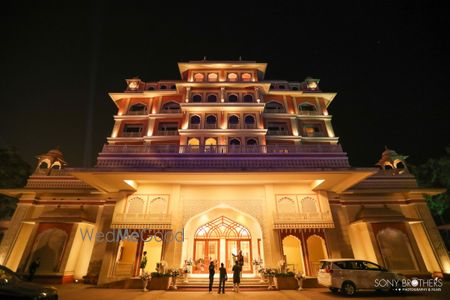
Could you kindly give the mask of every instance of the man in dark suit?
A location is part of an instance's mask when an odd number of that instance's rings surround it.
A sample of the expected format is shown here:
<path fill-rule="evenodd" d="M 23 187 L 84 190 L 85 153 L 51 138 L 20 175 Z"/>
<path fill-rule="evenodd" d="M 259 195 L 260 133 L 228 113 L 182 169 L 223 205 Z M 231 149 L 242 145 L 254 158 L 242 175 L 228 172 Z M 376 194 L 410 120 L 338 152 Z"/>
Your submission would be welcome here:
<path fill-rule="evenodd" d="M 222 290 L 223 295 L 225 292 L 225 283 L 227 279 L 227 273 L 226 268 L 225 268 L 223 263 L 221 263 L 221 267 L 219 269 L 220 274 L 219 281 L 219 289 L 218 293 L 220 294 Z"/>
<path fill-rule="evenodd" d="M 209 292 L 212 293 L 212 289 L 214 278 L 215 272 L 215 268 L 214 263 L 212 260 L 209 265 Z"/>

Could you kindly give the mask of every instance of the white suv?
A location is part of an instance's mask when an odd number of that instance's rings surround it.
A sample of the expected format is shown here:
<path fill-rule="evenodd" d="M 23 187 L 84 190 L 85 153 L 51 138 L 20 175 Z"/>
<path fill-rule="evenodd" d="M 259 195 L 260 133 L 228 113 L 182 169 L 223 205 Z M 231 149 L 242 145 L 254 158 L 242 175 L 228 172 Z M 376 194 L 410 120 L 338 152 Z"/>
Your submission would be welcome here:
<path fill-rule="evenodd" d="M 329 288 L 333 292 L 335 293 L 339 291 L 346 295 L 351 296 L 355 294 L 357 290 L 379 290 L 390 291 L 400 287 L 402 281 L 406 277 L 390 271 L 372 262 L 363 260 L 349 259 L 326 259 L 321 261 L 321 266 L 318 273 L 318 283 Z"/>

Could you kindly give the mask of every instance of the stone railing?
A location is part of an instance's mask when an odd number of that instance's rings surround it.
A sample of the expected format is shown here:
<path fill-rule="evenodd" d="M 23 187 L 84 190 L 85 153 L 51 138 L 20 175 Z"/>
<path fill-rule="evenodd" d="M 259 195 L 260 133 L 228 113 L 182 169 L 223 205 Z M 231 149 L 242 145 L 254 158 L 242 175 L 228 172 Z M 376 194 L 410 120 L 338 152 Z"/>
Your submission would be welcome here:
<path fill-rule="evenodd" d="M 155 213 L 151 214 L 143 213 L 115 213 L 113 217 L 113 223 L 128 223 L 151 224 L 156 223 L 160 224 L 164 223 L 165 224 L 170 224 L 171 222 L 171 215 L 169 214 L 161 214 Z"/>
<path fill-rule="evenodd" d="M 274 219 L 275 223 L 299 223 L 306 222 L 304 223 L 315 222 L 332 222 L 332 217 L 330 212 L 308 212 L 306 213 L 274 213 Z"/>
<path fill-rule="evenodd" d="M 225 154 L 242 154 L 249 153 L 272 154 L 285 154 L 308 153 L 342 153 L 342 149 L 340 145 L 336 144 L 325 144 L 321 145 L 317 144 L 305 145 L 285 145 L 281 144 L 267 145 L 228 145 L 206 146 L 183 145 L 157 144 L 153 145 L 104 145 L 103 148 L 102 153 L 107 154 L 134 154 L 155 153 L 182 154 L 198 153 Z"/>

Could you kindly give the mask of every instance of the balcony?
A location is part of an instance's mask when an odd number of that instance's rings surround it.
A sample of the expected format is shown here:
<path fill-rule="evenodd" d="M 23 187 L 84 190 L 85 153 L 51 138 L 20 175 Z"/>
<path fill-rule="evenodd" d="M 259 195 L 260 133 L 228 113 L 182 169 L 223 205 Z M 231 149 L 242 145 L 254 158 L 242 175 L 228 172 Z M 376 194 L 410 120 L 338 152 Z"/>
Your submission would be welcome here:
<path fill-rule="evenodd" d="M 264 111 L 264 113 L 286 113 L 286 109 L 284 108 L 265 108 Z"/>
<path fill-rule="evenodd" d="M 181 113 L 181 109 L 171 108 L 173 109 L 163 109 L 159 112 L 161 113 L 166 114 L 174 114 Z"/>
<path fill-rule="evenodd" d="M 288 136 L 291 134 L 286 130 L 268 130 L 267 133 L 267 135 L 274 136 Z"/>
<path fill-rule="evenodd" d="M 121 137 L 140 137 L 142 136 L 142 132 L 122 132 L 121 135 Z"/>
<path fill-rule="evenodd" d="M 311 133 L 306 133 L 305 136 L 308 137 L 326 137 L 325 133 L 321 132 L 309 132 Z"/>
<path fill-rule="evenodd" d="M 201 125 L 199 124 L 189 124 L 189 129 L 201 129 Z"/>
<path fill-rule="evenodd" d="M 294 213 L 273 213 L 275 229 L 300 228 L 334 228 L 334 223 L 332 217 L 331 212 L 327 211 L 328 212 L 316 212 Z"/>
<path fill-rule="evenodd" d="M 256 129 L 256 127 L 257 129 L 256 124 L 244 124 L 244 128 L 247 129 Z"/>
<path fill-rule="evenodd" d="M 217 124 L 213 123 L 215 124 L 210 124 L 206 123 L 204 127 L 206 129 L 217 129 Z"/>
<path fill-rule="evenodd" d="M 240 129 L 240 124 L 238 123 L 236 124 L 232 123 L 228 123 L 228 129 Z"/>
<path fill-rule="evenodd" d="M 298 114 L 301 115 L 322 115 L 322 113 L 318 111 L 305 111 L 299 110 Z"/>
<path fill-rule="evenodd" d="M 112 221 L 111 228 L 128 228 L 130 224 L 135 227 L 132 228 L 147 229 L 171 229 L 171 214 L 158 214 L 152 213 L 148 214 L 144 213 L 115 213 Z"/>
<path fill-rule="evenodd" d="M 157 132 L 157 136 L 177 136 L 179 134 L 178 131 L 179 130 L 158 130 Z"/>
<path fill-rule="evenodd" d="M 148 111 L 146 110 L 137 110 L 133 111 L 129 111 L 128 110 L 127 115 L 147 115 L 148 113 Z"/>

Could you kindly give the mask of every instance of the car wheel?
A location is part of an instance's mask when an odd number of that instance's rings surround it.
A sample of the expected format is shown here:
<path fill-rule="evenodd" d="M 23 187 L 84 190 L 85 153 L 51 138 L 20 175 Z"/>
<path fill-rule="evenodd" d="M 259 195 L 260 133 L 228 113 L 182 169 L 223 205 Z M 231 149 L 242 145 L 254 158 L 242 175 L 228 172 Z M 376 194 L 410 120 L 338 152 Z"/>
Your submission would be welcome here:
<path fill-rule="evenodd" d="M 336 293 L 340 290 L 337 288 L 331 287 L 329 288 L 332 293 Z"/>
<path fill-rule="evenodd" d="M 342 288 L 341 291 L 344 295 L 349 296 L 351 296 L 355 295 L 356 291 L 356 287 L 353 282 L 345 282 L 342 284 Z"/>

